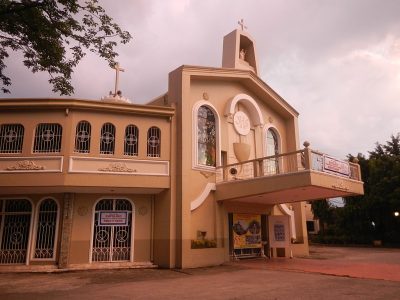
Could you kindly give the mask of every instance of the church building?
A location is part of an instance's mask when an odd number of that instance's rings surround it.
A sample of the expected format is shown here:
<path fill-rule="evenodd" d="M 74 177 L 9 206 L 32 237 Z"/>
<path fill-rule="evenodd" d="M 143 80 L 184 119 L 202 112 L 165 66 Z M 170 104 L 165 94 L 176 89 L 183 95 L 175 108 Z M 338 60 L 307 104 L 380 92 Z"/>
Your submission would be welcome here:
<path fill-rule="evenodd" d="M 216 265 L 245 257 L 287 257 L 309 254 L 304 201 L 362 194 L 363 190 L 359 165 L 355 162 L 344 161 L 312 149 L 312 144 L 299 141 L 298 112 L 260 78 L 255 41 L 242 27 L 224 36 L 222 67 L 207 67 L 183 65 L 169 73 L 167 92 L 145 105 L 133 104 L 114 93 L 100 100 L 70 99 L 0 99 L 0 270 L 33 270 L 148 267 L 185 268 Z"/>

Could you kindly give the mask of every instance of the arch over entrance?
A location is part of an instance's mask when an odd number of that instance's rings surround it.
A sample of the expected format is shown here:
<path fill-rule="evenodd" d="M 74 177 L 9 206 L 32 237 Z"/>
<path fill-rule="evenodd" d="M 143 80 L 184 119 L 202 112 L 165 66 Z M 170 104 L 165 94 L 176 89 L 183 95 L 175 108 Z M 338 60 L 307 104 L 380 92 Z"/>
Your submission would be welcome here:
<path fill-rule="evenodd" d="M 94 220 L 92 241 L 91 260 L 93 262 L 132 261 L 133 240 L 132 236 L 133 230 L 133 204 L 127 199 L 108 199 L 102 199 L 95 204 L 94 215 Z"/>

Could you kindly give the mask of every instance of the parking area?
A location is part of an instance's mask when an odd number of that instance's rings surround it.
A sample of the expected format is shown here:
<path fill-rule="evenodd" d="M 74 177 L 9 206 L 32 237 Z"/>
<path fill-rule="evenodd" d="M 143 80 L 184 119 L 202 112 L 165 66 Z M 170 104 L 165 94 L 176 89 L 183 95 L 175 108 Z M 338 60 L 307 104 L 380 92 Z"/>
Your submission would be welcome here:
<path fill-rule="evenodd" d="M 266 260 L 262 259 L 243 260 L 216 267 L 179 270 L 143 269 L 75 271 L 52 273 L 0 273 L 0 299 L 91 299 L 100 298 L 123 299 L 345 299 L 400 299 L 400 249 L 317 247 L 311 247 L 311 257 L 303 258 Z"/>

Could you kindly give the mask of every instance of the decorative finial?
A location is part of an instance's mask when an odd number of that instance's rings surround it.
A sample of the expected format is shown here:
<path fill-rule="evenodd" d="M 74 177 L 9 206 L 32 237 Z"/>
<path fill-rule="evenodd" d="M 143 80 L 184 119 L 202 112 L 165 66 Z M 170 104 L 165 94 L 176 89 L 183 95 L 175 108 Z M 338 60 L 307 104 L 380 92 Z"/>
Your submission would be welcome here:
<path fill-rule="evenodd" d="M 119 72 L 124 72 L 125 70 L 121 67 L 120 66 L 118 62 L 117 61 L 113 68 L 113 69 L 117 70 L 116 71 L 115 88 L 114 95 L 117 95 L 118 89 L 119 91 Z"/>
<path fill-rule="evenodd" d="M 303 145 L 306 149 L 307 148 L 310 146 L 310 142 L 306 141 L 303 143 Z"/>
<path fill-rule="evenodd" d="M 238 21 L 238 23 L 240 26 L 242 31 L 245 29 L 247 29 L 247 26 L 244 25 L 244 19 L 240 19 L 242 20 Z"/>

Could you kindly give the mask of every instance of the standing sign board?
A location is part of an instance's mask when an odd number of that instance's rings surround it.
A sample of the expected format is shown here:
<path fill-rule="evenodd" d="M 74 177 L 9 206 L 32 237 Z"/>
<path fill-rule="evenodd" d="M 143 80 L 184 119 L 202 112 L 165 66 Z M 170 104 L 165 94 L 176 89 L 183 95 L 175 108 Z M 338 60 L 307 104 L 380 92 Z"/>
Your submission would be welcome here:
<path fill-rule="evenodd" d="M 268 217 L 269 223 L 269 231 L 270 243 L 270 247 L 275 248 L 284 248 L 289 247 L 290 243 L 290 237 L 289 216 L 270 216 Z"/>
<path fill-rule="evenodd" d="M 126 211 L 99 211 L 99 225 L 102 226 L 128 226 L 128 212 Z"/>
<path fill-rule="evenodd" d="M 249 214 L 233 214 L 233 229 L 234 249 L 262 248 L 261 235 L 261 215 Z"/>

